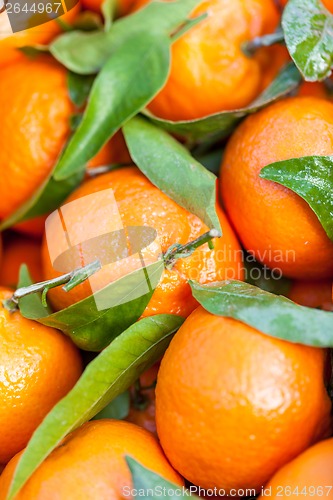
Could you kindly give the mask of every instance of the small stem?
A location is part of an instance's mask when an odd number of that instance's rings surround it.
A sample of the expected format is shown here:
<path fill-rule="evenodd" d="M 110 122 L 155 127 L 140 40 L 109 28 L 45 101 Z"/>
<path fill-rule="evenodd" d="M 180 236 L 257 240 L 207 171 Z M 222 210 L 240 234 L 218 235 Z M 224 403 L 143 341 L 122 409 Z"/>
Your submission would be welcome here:
<path fill-rule="evenodd" d="M 254 55 L 257 50 L 263 47 L 268 47 L 275 44 L 284 42 L 284 34 L 282 29 L 278 29 L 275 33 L 270 34 L 259 37 L 254 38 L 254 39 L 244 43 L 242 46 L 242 49 L 245 54 L 250 57 Z"/>
<path fill-rule="evenodd" d="M 198 237 L 198 238 L 184 245 L 176 244 L 172 245 L 167 251 L 164 256 L 164 264 L 167 269 L 172 269 L 178 259 L 185 258 L 189 256 L 199 247 L 206 243 L 212 244 L 211 240 L 218 237 L 221 237 L 221 233 L 215 229 L 211 229 L 211 230 Z"/>
<path fill-rule="evenodd" d="M 3 303 L 4 307 L 12 313 L 18 309 L 19 300 L 31 294 L 38 293 L 42 293 L 42 302 L 45 308 L 47 306 L 46 301 L 46 294 L 51 289 L 63 285 L 63 289 L 67 292 L 84 281 L 97 271 L 101 269 L 101 264 L 99 260 L 97 260 L 87 265 L 53 279 L 37 283 L 26 287 L 22 287 L 16 290 L 10 299 L 5 300 Z"/>

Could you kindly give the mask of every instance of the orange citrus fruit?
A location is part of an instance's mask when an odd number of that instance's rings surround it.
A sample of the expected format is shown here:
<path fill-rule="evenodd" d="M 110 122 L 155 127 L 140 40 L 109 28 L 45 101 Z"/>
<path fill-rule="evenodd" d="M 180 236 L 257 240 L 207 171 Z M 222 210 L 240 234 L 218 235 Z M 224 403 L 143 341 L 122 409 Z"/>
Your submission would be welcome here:
<path fill-rule="evenodd" d="M 291 343 L 267 336 L 255 329 L 234 319 L 212 315 L 200 307 L 190 315 L 174 337 L 161 363 L 156 386 L 156 419 L 158 436 L 168 459 L 178 472 L 191 482 L 204 488 L 224 488 L 228 495 L 232 489 L 254 489 L 257 493 L 279 468 L 292 459 L 331 430 L 331 403 L 324 384 L 324 372 L 327 355 L 325 350 Z"/>
<path fill-rule="evenodd" d="M 303 496 L 317 499 L 322 498 L 333 499 L 332 475 L 333 467 L 333 438 L 319 442 L 308 449 L 277 472 L 266 486 L 264 492 L 272 499 L 277 499 L 281 497 L 287 497 L 293 499 L 298 499 Z M 265 495 L 258 498 L 265 498 Z"/>
<path fill-rule="evenodd" d="M 246 57 L 242 49 L 243 43 L 263 34 L 273 32 L 279 23 L 279 12 L 272 0 L 205 0 L 194 10 L 192 18 L 207 12 L 207 18 L 194 27 L 172 45 L 172 58 L 170 74 L 165 86 L 147 107 L 157 116 L 172 120 L 187 120 L 226 110 L 236 109 L 248 105 L 260 93 L 262 75 L 261 56 Z M 270 48 L 266 48 L 266 52 L 270 53 Z"/>
<path fill-rule="evenodd" d="M 126 454 L 133 458 L 145 467 L 155 472 L 164 478 L 181 486 L 183 483 L 181 478 L 172 468 L 165 457 L 162 450 L 157 441 L 151 433 L 131 423 L 114 420 L 100 420 L 88 422 L 80 428 L 67 436 L 62 442 L 40 466 L 15 498 L 27 500 L 51 500 L 73 498 L 89 500 L 103 499 L 118 500 L 128 497 L 133 498 L 131 492 L 133 488 L 130 471 L 125 461 Z M 4 499 L 9 487 L 15 468 L 20 456 L 20 453 L 7 466 L 0 478 L 0 500 Z"/>
<path fill-rule="evenodd" d="M 141 375 L 140 380 L 140 391 L 135 387 L 131 387 L 131 404 L 129 413 L 126 420 L 146 429 L 156 435 L 155 405 L 155 385 L 159 368 L 159 362 Z"/>
<path fill-rule="evenodd" d="M 292 284 L 288 294 L 288 298 L 301 305 L 308 307 L 318 308 L 330 311 L 333 311 L 332 290 L 332 283 L 328 281 L 315 282 L 311 281 L 294 281 Z"/>
<path fill-rule="evenodd" d="M 33 196 L 52 170 L 70 134 L 70 118 L 75 109 L 70 100 L 67 85 L 67 70 L 51 58 L 40 57 L 32 61 L 26 58 L 0 69 L 0 105 L 1 109 L 0 126 L 2 133 L 2 146 L 0 154 L 0 220 L 8 217 Z M 131 160 L 120 132 L 114 136 L 89 163 L 88 167 L 126 162 Z M 17 229 L 28 234 L 40 236 L 44 228 L 45 216 L 17 224 Z"/>
<path fill-rule="evenodd" d="M 18 281 L 20 266 L 25 263 L 28 266 L 32 279 L 36 282 L 42 281 L 41 256 L 41 245 L 39 241 L 22 235 L 17 235 L 13 233 L 7 236 L 5 240 L 2 259 L 0 265 L 0 286 L 16 287 Z"/>
<path fill-rule="evenodd" d="M 220 187 L 225 208 L 244 246 L 260 261 L 270 267 L 278 268 L 289 277 L 303 279 L 330 279 L 333 275 L 333 243 L 329 239 L 317 217 L 305 200 L 287 188 L 276 183 L 259 177 L 261 169 L 271 163 L 292 158 L 315 155 L 331 155 L 333 144 L 333 104 L 325 100 L 312 97 L 296 97 L 282 100 L 247 118 L 239 127 L 229 141 L 221 167 Z"/>
<path fill-rule="evenodd" d="M 209 229 L 195 216 L 178 205 L 150 182 L 136 167 L 125 167 L 97 177 L 86 182 L 69 197 L 65 206 L 74 201 L 74 217 L 78 211 L 80 220 L 85 220 L 85 226 L 70 218 L 67 223 L 67 232 L 71 241 L 76 242 L 88 239 L 84 226 L 89 231 L 97 226 L 99 234 L 106 234 L 124 228 L 136 226 L 149 226 L 156 230 L 158 238 L 141 252 L 145 264 L 154 263 L 161 252 L 166 252 L 173 243 L 186 244 L 205 232 Z M 186 316 L 195 308 L 197 304 L 191 293 L 188 278 L 204 283 L 225 279 L 242 279 L 243 275 L 241 250 L 224 214 L 221 209 L 217 207 L 224 237 L 214 240 L 215 249 L 210 251 L 207 244 L 199 248 L 188 258 L 179 260 L 172 270 L 165 269 L 161 279 L 145 311 L 144 316 L 166 313 L 176 314 Z M 142 267 L 142 259 L 136 254 L 106 265 L 94 276 L 94 292 L 134 270 Z M 45 279 L 50 279 L 60 275 L 52 266 L 49 254 L 49 244 L 55 256 L 63 253 L 63 229 L 54 218 L 49 223 L 48 231 L 53 239 L 47 243 L 43 241 L 42 256 Z M 86 281 L 67 293 L 59 288 L 51 290 L 48 295 L 53 306 L 57 310 L 62 309 L 92 294 L 90 284 Z M 102 197 L 103 191 L 112 188 L 116 203 L 115 212 L 112 216 L 108 213 L 110 201 L 107 197 L 105 206 L 89 195 L 99 193 Z M 94 249 L 91 256 L 89 252 L 80 256 L 81 265 L 87 264 L 96 258 Z M 104 261 L 106 249 L 99 249 L 99 255 Z M 70 259 L 67 264 L 70 271 L 71 266 Z"/>
<path fill-rule="evenodd" d="M 61 27 L 57 20 L 50 21 L 42 25 L 15 33 L 13 33 L 9 21 L 8 14 L 4 12 L 0 14 L 0 67 L 24 58 L 23 52 L 19 50 L 21 47 L 28 46 L 48 44 L 55 36 L 61 32 Z M 70 23 L 74 20 L 80 10 L 80 6 L 78 5 L 58 18 L 63 22 Z M 18 88 L 19 82 L 22 86 L 23 81 L 18 80 L 14 88 Z M 7 96 L 11 93 L 7 90 Z M 25 79 L 28 79 L 26 74 Z"/>
<path fill-rule="evenodd" d="M 0 426 L 1 430 L 0 443 L 0 464 L 6 463 L 17 453 L 25 447 L 35 429 L 55 404 L 74 386 L 82 371 L 81 360 L 79 352 L 69 339 L 63 335 L 59 331 L 23 317 L 19 312 L 9 313 L 1 303 L 12 296 L 10 289 L 0 288 L 0 362 L 2 373 L 0 380 Z"/>
<path fill-rule="evenodd" d="M 50 58 L 40 57 L 33 61 L 26 58 L 0 69 L 0 106 L 2 110 L 0 121 L 2 144 L 0 155 L 0 219 L 4 219 L 10 215 L 21 205 L 29 199 L 47 177 L 55 163 L 70 133 L 69 118 L 73 110 L 69 97 L 67 87 L 67 70 Z"/>

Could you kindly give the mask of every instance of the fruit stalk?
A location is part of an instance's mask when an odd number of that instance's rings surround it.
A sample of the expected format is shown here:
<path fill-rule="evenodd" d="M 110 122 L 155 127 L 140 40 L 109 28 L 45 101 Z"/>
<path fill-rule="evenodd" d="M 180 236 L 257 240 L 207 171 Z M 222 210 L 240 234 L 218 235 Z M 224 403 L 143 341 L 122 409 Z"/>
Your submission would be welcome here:
<path fill-rule="evenodd" d="M 13 312 L 17 310 L 20 299 L 34 293 L 42 293 L 42 302 L 45 308 L 47 306 L 46 299 L 47 292 L 52 288 L 64 285 L 63 288 L 67 292 L 87 279 L 93 274 L 102 268 L 99 259 L 83 267 L 78 268 L 70 272 L 50 280 L 36 283 L 26 287 L 20 287 L 14 292 L 11 298 L 4 301 L 3 304 L 8 311 Z"/>
<path fill-rule="evenodd" d="M 210 244 L 209 245 L 210 249 L 212 249 L 212 239 L 219 237 L 221 237 L 221 233 L 215 229 L 211 229 L 211 230 L 198 237 L 198 238 L 184 245 L 176 244 L 172 245 L 164 255 L 164 264 L 167 269 L 172 269 L 176 262 L 180 258 L 185 258 L 189 256 L 199 247 L 206 243 Z"/>

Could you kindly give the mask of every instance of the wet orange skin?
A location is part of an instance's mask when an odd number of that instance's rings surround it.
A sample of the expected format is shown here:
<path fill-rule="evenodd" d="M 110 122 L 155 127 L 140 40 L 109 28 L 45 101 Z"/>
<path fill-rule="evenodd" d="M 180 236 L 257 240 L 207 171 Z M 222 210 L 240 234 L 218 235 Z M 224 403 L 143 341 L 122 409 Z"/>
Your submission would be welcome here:
<path fill-rule="evenodd" d="M 261 66 L 262 56 L 246 57 L 241 49 L 243 43 L 256 37 L 274 31 L 279 21 L 279 12 L 272 0 L 205 0 L 194 10 L 192 18 L 206 12 L 208 17 L 192 29 L 173 44 L 171 70 L 166 85 L 148 106 L 153 113 L 162 118 L 173 120 L 187 120 L 226 110 L 236 109 L 246 106 L 260 93 L 263 70 Z M 145 5 L 147 0 L 136 2 L 135 8 Z M 268 48 L 263 51 L 268 53 L 272 51 Z"/>
<path fill-rule="evenodd" d="M 313 155 L 331 155 L 333 146 L 333 103 L 313 97 L 297 97 L 282 100 L 247 118 L 239 127 L 229 141 L 221 167 L 220 186 L 224 206 L 245 248 L 255 255 L 256 259 L 271 267 L 277 267 L 287 276 L 297 279 L 310 280 L 330 279 L 333 275 L 333 243 L 329 239 L 315 214 L 305 201 L 294 192 L 278 184 L 259 177 L 261 169 L 271 163 L 292 158 Z"/>
<path fill-rule="evenodd" d="M 151 226 L 157 231 L 158 239 L 142 252 L 145 263 L 155 262 L 161 252 L 166 252 L 173 243 L 185 244 L 209 230 L 197 217 L 179 206 L 157 188 L 135 167 L 125 167 L 100 176 L 86 182 L 68 198 L 67 203 L 109 188 L 113 189 L 123 227 L 136 226 Z M 242 254 L 239 245 L 227 220 L 221 209 L 217 207 L 218 213 L 223 231 L 223 237 L 214 240 L 215 250 L 209 250 L 207 243 L 198 249 L 188 258 L 179 260 L 172 270 L 165 269 L 161 279 L 143 315 L 148 316 L 165 313 L 187 316 L 198 304 L 192 296 L 190 287 L 187 282 L 189 278 L 203 283 L 207 283 L 224 279 L 243 279 Z M 95 276 L 96 290 L 142 266 L 140 258 L 137 254 L 105 266 Z M 48 296 L 55 310 L 62 309 L 92 294 L 89 283 L 85 282 L 68 293 L 63 292 L 60 288 L 51 290 Z M 112 218 L 97 214 L 98 207 L 93 205 L 91 201 L 83 201 L 82 216 L 93 225 L 99 224 L 100 234 L 105 234 L 118 229 Z M 49 279 L 58 275 L 51 265 L 47 244 L 44 240 L 42 251 L 44 278 Z M 49 231 L 54 237 L 51 243 L 56 251 L 63 229 L 56 229 L 53 221 Z M 69 236 L 74 241 L 80 228 L 76 229 L 74 223 Z"/>
<path fill-rule="evenodd" d="M 169 461 L 187 480 L 204 488 L 224 488 L 228 494 L 232 488 L 254 488 L 258 493 L 277 470 L 319 439 L 331 432 L 331 403 L 324 384 L 324 371 L 327 354 L 325 350 L 290 343 L 267 336 L 245 324 L 230 318 L 214 316 L 199 306 L 188 318 L 172 340 L 161 363 L 156 386 L 156 418 L 158 437 Z"/>
<path fill-rule="evenodd" d="M 15 500 L 54 500 L 70 498 L 78 498 L 88 500 L 104 499 L 115 500 L 133 497 L 126 494 L 125 487 L 132 489 L 131 474 L 123 456 L 130 456 L 146 467 L 168 480 L 181 486 L 183 482 L 180 476 L 172 468 L 165 457 L 161 448 L 151 433 L 131 423 L 114 420 L 100 420 L 87 423 L 64 439 L 60 446 L 54 450 L 32 476 L 17 496 Z M 0 477 L 0 499 L 4 500 L 17 463 L 21 454 L 19 454 L 10 463 Z"/>
<path fill-rule="evenodd" d="M 61 32 L 61 28 L 57 21 L 51 21 L 42 25 L 12 34 L 8 21 L 8 17 L 6 13 L 1 13 L 0 18 L 0 68 L 19 59 L 24 59 L 23 53 L 18 49 L 21 47 L 41 44 L 42 45 L 47 44 L 57 35 Z M 80 5 L 79 4 L 58 19 L 70 24 L 80 11 Z"/>
<path fill-rule="evenodd" d="M 42 281 L 41 254 L 41 243 L 37 240 L 21 235 L 17 235 L 13 233 L 13 234 L 7 236 L 4 246 L 2 259 L 0 262 L 0 285 L 3 286 L 16 287 L 18 281 L 19 271 L 22 264 L 26 264 L 28 267 L 32 278 L 35 282 Z"/>
<path fill-rule="evenodd" d="M 0 288 L 0 364 L 2 368 L 2 375 L 0 379 L 0 427 L 1 431 L 0 442 L 0 464 L 5 464 L 18 452 L 24 448 L 34 431 L 48 412 L 73 386 L 81 375 L 82 367 L 81 358 L 79 352 L 69 339 L 58 331 L 22 317 L 19 312 L 9 313 L 2 305 L 3 300 L 10 298 L 12 294 L 12 290 L 5 288 Z"/>
<path fill-rule="evenodd" d="M 322 441 L 311 447 L 277 472 L 265 487 L 266 490 L 272 500 L 280 498 L 283 496 L 296 500 L 303 496 L 300 492 L 304 492 L 305 497 L 333 499 L 332 477 L 333 465 L 333 438 Z M 259 498 L 267 498 L 267 496 L 260 496 Z"/>

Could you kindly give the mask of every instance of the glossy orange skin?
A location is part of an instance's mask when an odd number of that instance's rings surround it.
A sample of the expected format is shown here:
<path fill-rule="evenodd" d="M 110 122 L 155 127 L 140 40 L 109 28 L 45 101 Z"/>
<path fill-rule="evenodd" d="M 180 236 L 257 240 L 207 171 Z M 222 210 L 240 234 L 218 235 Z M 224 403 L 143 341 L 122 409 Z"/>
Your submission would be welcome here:
<path fill-rule="evenodd" d="M 37 240 L 21 235 L 17 235 L 13 233 L 5 240 L 2 259 L 0 263 L 0 285 L 15 288 L 18 282 L 19 270 L 22 264 L 26 264 L 28 266 L 32 279 L 36 282 L 42 281 L 41 248 L 41 243 Z"/>
<path fill-rule="evenodd" d="M 133 488 L 130 471 L 125 461 L 124 455 L 129 455 L 143 465 L 166 479 L 180 485 L 184 484 L 181 477 L 172 469 L 156 439 L 148 431 L 127 422 L 112 420 L 100 420 L 86 423 L 80 428 L 67 436 L 63 441 L 42 464 L 32 476 L 16 497 L 16 500 L 54 500 L 72 498 L 90 500 L 102 499 L 115 500 L 133 497 L 124 495 L 124 487 Z M 10 462 L 0 478 L 0 499 L 4 500 L 20 454 Z"/>
<path fill-rule="evenodd" d="M 86 182 L 68 198 L 67 202 L 79 199 L 83 197 L 109 188 L 113 189 L 123 227 L 134 226 L 151 226 L 157 231 L 158 240 L 142 252 L 145 262 L 155 262 L 158 255 L 165 252 L 174 243 L 185 244 L 209 230 L 198 218 L 178 205 L 156 187 L 135 167 L 126 167 L 99 176 Z M 187 316 L 198 304 L 192 296 L 188 279 L 196 280 L 203 284 L 224 279 L 243 279 L 242 257 L 239 245 L 222 210 L 218 206 L 218 212 L 223 232 L 223 238 L 214 240 L 215 249 L 211 251 L 206 244 L 198 249 L 188 258 L 179 260 L 172 270 L 164 270 L 162 277 L 143 315 L 148 316 L 165 313 Z M 95 275 L 99 289 L 134 270 L 143 267 L 137 254 L 104 267 Z M 89 283 L 85 282 L 67 293 L 59 288 L 50 290 L 48 296 L 55 310 L 62 309 L 92 294 Z M 85 205 L 83 217 L 93 225 L 99 225 L 101 235 L 117 229 L 112 219 L 101 215 L 96 219 L 97 207 L 88 201 Z M 42 251 L 42 258 L 45 280 L 59 275 L 52 267 L 47 246 L 44 240 Z M 51 232 L 54 237 L 52 244 L 56 250 L 61 237 L 60 229 L 56 229 L 53 223 Z M 71 240 L 74 241 L 81 226 L 71 228 Z"/>
<path fill-rule="evenodd" d="M 244 246 L 260 261 L 270 267 L 278 268 L 287 276 L 298 279 L 309 280 L 330 279 L 333 275 L 333 243 L 329 239 L 315 214 L 306 202 L 294 192 L 278 184 L 258 177 L 263 166 L 279 161 L 298 157 L 314 155 L 331 155 L 333 146 L 333 103 L 313 97 L 298 97 L 282 100 L 247 118 L 239 127 L 230 139 L 221 165 L 220 188 L 224 206 Z"/>
<path fill-rule="evenodd" d="M 253 488 L 258 492 L 278 469 L 328 432 L 331 423 L 330 419 L 331 403 L 324 385 L 325 350 L 290 343 L 265 335 L 245 324 L 230 318 L 215 316 L 199 307 L 190 315 L 174 337 L 162 360 L 156 387 L 156 418 L 158 437 L 169 461 L 187 480 L 204 488 L 224 488 L 228 494 L 232 488 Z"/>
<path fill-rule="evenodd" d="M 129 413 L 125 421 L 131 422 L 147 430 L 156 435 L 155 403 L 155 388 L 145 389 L 147 387 L 151 387 L 156 381 L 159 368 L 159 362 L 141 375 L 140 382 L 142 389 L 141 393 L 144 400 L 143 408 L 139 408 L 136 404 L 134 387 L 131 388 L 131 404 Z"/>
<path fill-rule="evenodd" d="M 333 311 L 332 290 L 332 283 L 329 281 L 316 282 L 306 281 L 294 281 L 291 286 L 290 290 L 288 294 L 288 298 L 301 305 L 308 307 L 318 308 L 329 311 Z"/>
<path fill-rule="evenodd" d="M 151 112 L 160 117 L 176 121 L 199 118 L 213 113 L 245 107 L 260 93 L 262 75 L 261 58 L 256 55 L 250 58 L 245 56 L 242 50 L 242 43 L 257 37 L 274 31 L 279 21 L 279 13 L 273 0 L 204 0 L 194 11 L 192 17 L 208 12 L 208 17 L 175 42 L 172 46 L 172 58 L 170 75 L 165 86 L 148 106 Z M 269 53 L 271 49 L 265 49 Z"/>
<path fill-rule="evenodd" d="M 10 313 L 2 306 L 2 301 L 11 297 L 12 291 L 6 288 L 0 288 L 0 364 L 2 368 L 0 380 L 0 427 L 1 431 L 0 442 L 0 463 L 5 464 L 17 453 L 25 447 L 32 434 L 45 416 L 50 410 L 74 385 L 80 376 L 82 369 L 81 357 L 78 350 L 69 339 L 58 331 L 22 317 L 19 312 Z"/>
<path fill-rule="evenodd" d="M 333 499 L 332 477 L 333 465 L 333 438 L 319 442 L 307 450 L 277 472 L 265 487 L 266 491 L 270 493 L 269 498 L 274 499 L 281 498 L 281 493 L 292 499 L 299 499 L 302 495 L 299 493 L 303 490 L 307 497 L 311 497 L 317 499 L 322 498 Z M 267 496 L 261 496 L 258 498 L 267 498 Z"/>
<path fill-rule="evenodd" d="M 6 13 L 2 13 L 0 16 L 0 68 L 19 59 L 25 59 L 23 54 L 18 48 L 25 46 L 29 46 L 38 44 L 45 45 L 49 43 L 53 38 L 61 32 L 61 28 L 57 21 L 51 21 L 42 25 L 22 31 L 13 34 L 8 21 L 8 17 Z M 80 5 L 79 4 L 58 19 L 70 24 L 80 11 Z M 9 93 L 7 89 L 7 95 L 14 91 L 12 89 Z M 14 88 L 17 88 L 17 82 Z"/>
<path fill-rule="evenodd" d="M 6 218 L 31 197 L 46 178 L 52 169 L 70 133 L 69 118 L 73 111 L 73 107 L 70 101 L 67 88 L 67 70 L 50 58 L 39 57 L 33 61 L 25 58 L 0 70 L 0 106 L 1 110 L 0 123 L 2 143 L 0 154 L 0 219 Z"/>

